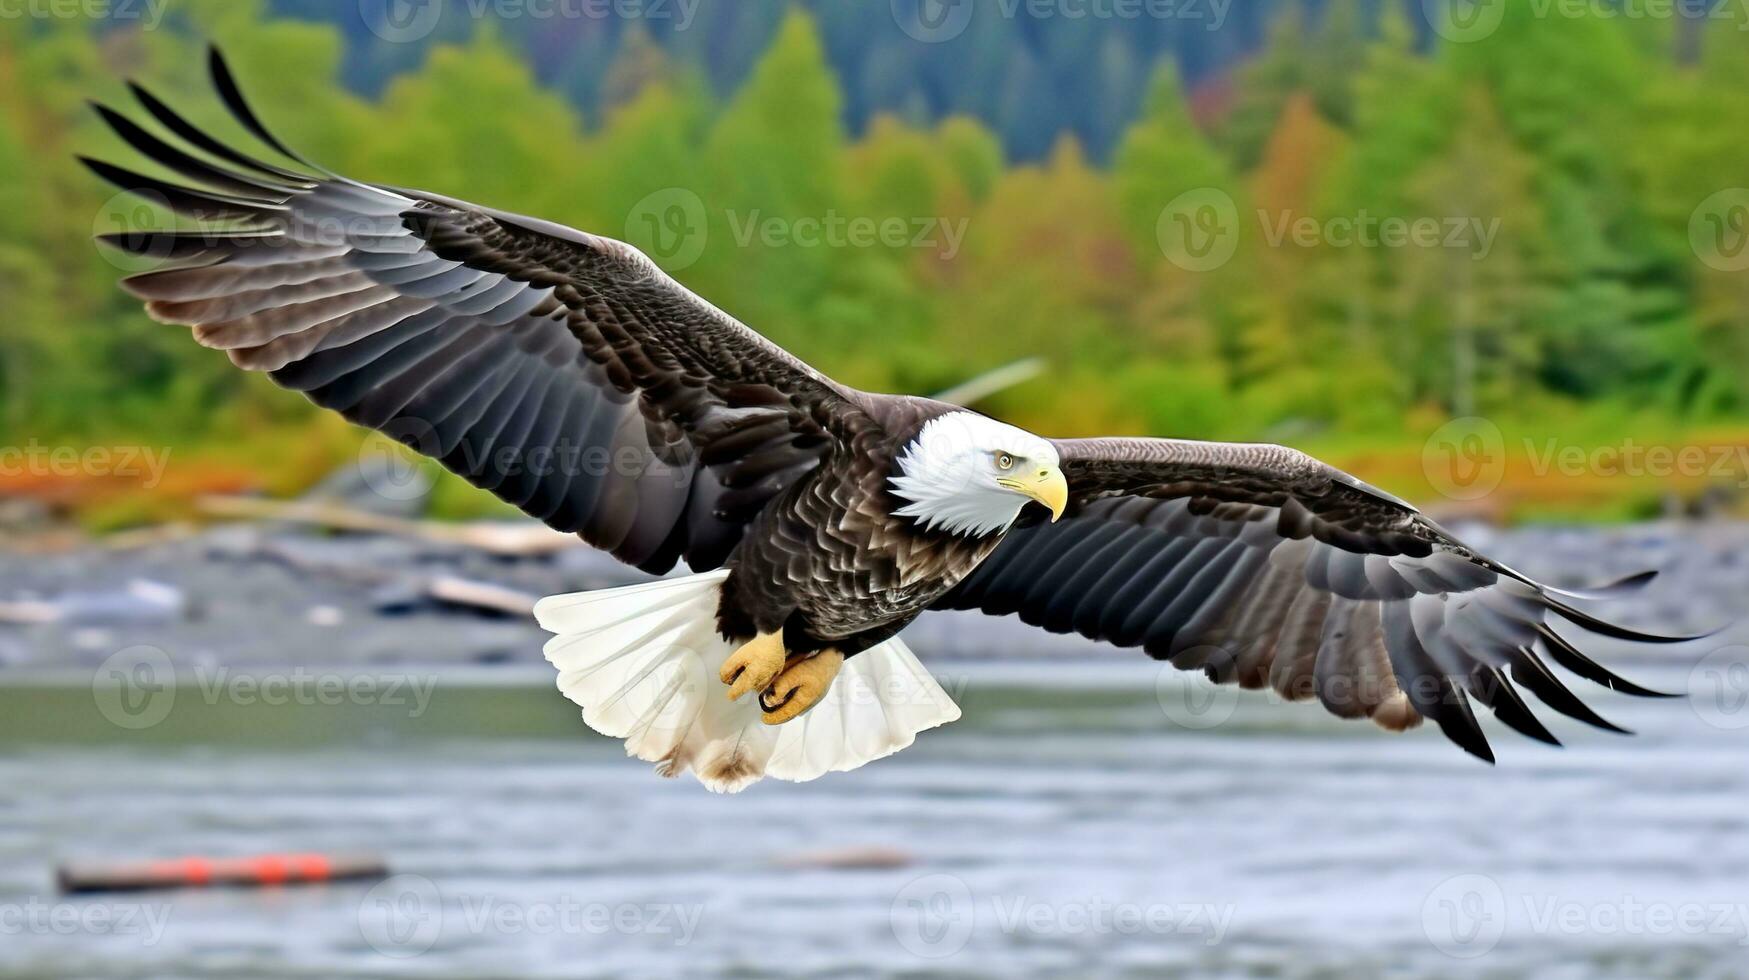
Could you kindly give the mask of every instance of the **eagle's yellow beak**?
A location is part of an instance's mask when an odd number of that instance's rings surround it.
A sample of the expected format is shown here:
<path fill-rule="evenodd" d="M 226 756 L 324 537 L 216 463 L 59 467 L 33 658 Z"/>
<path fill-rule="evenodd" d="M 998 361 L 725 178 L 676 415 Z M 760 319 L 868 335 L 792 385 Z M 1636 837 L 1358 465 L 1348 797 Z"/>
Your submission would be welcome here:
<path fill-rule="evenodd" d="M 1068 496 L 1067 482 L 1059 468 L 1053 465 L 1040 466 L 1023 476 L 1004 477 L 997 480 L 999 485 L 1024 495 L 1040 503 L 1050 511 L 1053 523 L 1060 519 L 1066 507 Z"/>

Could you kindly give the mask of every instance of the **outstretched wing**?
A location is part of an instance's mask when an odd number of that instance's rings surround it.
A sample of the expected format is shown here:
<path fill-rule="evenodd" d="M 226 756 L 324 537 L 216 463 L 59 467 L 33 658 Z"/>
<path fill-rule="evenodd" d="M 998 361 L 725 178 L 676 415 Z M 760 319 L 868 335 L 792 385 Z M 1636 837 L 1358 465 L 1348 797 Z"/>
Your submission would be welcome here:
<path fill-rule="evenodd" d="M 631 245 L 432 194 L 365 184 L 329 173 L 292 153 L 257 121 L 215 49 L 210 65 L 215 88 L 241 124 L 298 167 L 263 162 L 207 135 L 137 85 L 131 88 L 148 115 L 184 145 L 174 144 L 103 105 L 96 110 L 122 139 L 187 185 L 84 159 L 100 177 L 198 220 L 224 223 L 225 229 L 102 236 L 112 246 L 165 260 L 165 266 L 122 281 L 157 320 L 193 326 L 195 339 L 358 423 L 389 434 L 532 515 L 652 572 L 665 571 L 681 557 L 697 570 L 717 566 L 738 541 L 745 521 L 859 427 L 860 417 L 839 386 L 679 285 Z"/>
<path fill-rule="evenodd" d="M 1543 661 L 1543 654 L 1574 673 L 1624 693 L 1657 697 L 1591 661 L 1549 625 L 1550 615 L 1608 637 L 1651 642 L 1687 640 L 1638 633 L 1594 618 L 1564 600 L 1615 595 L 1649 582 L 1648 573 L 1596 592 L 1572 593 L 1543 586 L 1469 549 L 1412 507 L 1298 451 L 1282 447 L 1148 439 L 1094 439 L 1057 442 L 1072 501 L 1062 521 L 1015 528 L 989 559 L 936 606 L 1018 615 L 1029 624 L 1112 642 L 1246 688 L 1271 688 L 1287 699 L 1314 699 L 1341 718 L 1369 717 L 1385 728 L 1402 731 L 1430 717 L 1457 745 L 1486 760 L 1494 758 L 1468 703 L 1472 696 L 1521 734 L 1558 745 L 1515 688 L 1521 685 L 1558 712 L 1618 732 L 1564 687 Z"/>

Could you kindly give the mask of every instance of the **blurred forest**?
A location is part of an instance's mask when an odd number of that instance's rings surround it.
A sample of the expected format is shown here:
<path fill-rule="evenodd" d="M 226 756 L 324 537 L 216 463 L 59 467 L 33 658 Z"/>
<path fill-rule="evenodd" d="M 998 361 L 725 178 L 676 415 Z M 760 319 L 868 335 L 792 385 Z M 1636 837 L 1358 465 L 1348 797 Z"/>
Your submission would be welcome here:
<path fill-rule="evenodd" d="M 1049 435 L 1125 432 L 1292 442 L 1350 464 L 1371 453 L 1375 482 L 1413 494 L 1423 439 L 1449 417 L 1484 415 L 1515 440 L 1721 442 L 1749 430 L 1749 273 L 1739 261 L 1749 198 L 1708 213 L 1706 202 L 1749 181 L 1749 41 L 1736 21 L 1540 15 L 1518 3 L 1485 41 L 1452 44 L 1430 33 L 1413 3 L 1235 4 L 1227 30 L 978 20 L 955 42 L 927 45 L 902 34 L 885 4 L 702 4 L 722 14 L 681 34 L 638 22 L 580 40 L 530 22 L 448 17 L 427 43 L 396 45 L 362 33 L 355 15 L 326 24 L 301 3 L 176 1 L 161 25 L 51 18 L 0 18 L 0 404 L 6 430 L 46 439 L 142 441 L 234 461 L 235 479 L 291 489 L 351 449 L 348 429 L 146 317 L 112 282 L 138 266 L 91 243 L 92 232 L 169 225 L 174 219 L 111 192 L 71 161 L 74 152 L 133 162 L 84 101 L 128 102 L 122 79 L 136 77 L 203 125 L 240 137 L 204 84 L 202 45 L 219 40 L 267 123 L 317 161 L 358 178 L 420 187 L 625 238 L 671 266 L 684 283 L 830 374 L 860 388 L 930 393 L 1026 355 L 1043 357 L 1050 370 L 982 406 Z M 1486 231 L 1486 248 L 1442 240 L 1371 245 L 1281 232 L 1307 218 L 1322 228 L 1417 218 Z M 829 218 L 902 220 L 925 239 L 807 245 L 749 229 Z M 1223 263 L 1189 263 L 1171 247 L 1174 220 L 1200 216 L 1212 201 L 1237 217 L 1236 251 Z M 1079 65 L 1080 89 L 1052 84 L 1064 65 Z M 1392 471 L 1393 446 L 1413 453 Z"/>

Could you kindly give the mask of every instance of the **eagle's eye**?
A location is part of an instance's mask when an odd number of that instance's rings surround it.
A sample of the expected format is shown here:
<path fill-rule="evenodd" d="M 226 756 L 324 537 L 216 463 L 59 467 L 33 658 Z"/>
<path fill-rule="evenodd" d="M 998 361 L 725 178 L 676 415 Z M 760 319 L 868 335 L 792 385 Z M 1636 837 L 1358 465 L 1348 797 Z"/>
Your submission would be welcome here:
<path fill-rule="evenodd" d="M 996 461 L 998 468 L 1005 471 L 1012 469 L 1014 462 L 1014 458 L 1009 454 L 1004 452 L 997 454 Z"/>

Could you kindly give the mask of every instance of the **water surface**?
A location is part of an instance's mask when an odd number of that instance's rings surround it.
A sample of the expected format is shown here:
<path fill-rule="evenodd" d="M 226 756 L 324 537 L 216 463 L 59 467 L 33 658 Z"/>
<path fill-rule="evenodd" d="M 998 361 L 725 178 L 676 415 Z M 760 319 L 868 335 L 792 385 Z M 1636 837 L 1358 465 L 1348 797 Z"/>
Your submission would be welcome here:
<path fill-rule="evenodd" d="M 1553 749 L 1497 732 L 1498 767 L 1478 764 L 1429 731 L 1396 738 L 1263 698 L 1184 702 L 1177 677 L 1129 660 L 1016 665 L 935 663 L 967 715 L 891 759 L 805 785 L 765 782 L 736 797 L 714 797 L 689 780 L 662 780 L 585 729 L 540 673 L 435 674 L 428 704 L 234 704 L 185 685 L 161 723 L 126 731 L 106 720 L 89 686 L 44 683 L 0 690 L 0 974 L 366 977 L 859 975 L 1414 976 L 1741 976 L 1749 971 L 1749 727 L 1738 702 L 1639 702 L 1593 688 L 1587 699 L 1640 736 L 1628 739 L 1550 721 L 1570 747 Z M 283 851 L 382 852 L 398 874 L 383 882 L 292 889 L 59 897 L 51 880 L 57 860 Z M 1624 668 L 1645 682 L 1685 691 L 1695 655 Z"/>

